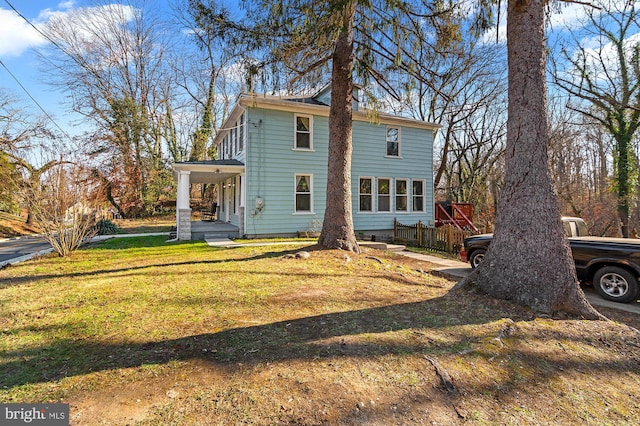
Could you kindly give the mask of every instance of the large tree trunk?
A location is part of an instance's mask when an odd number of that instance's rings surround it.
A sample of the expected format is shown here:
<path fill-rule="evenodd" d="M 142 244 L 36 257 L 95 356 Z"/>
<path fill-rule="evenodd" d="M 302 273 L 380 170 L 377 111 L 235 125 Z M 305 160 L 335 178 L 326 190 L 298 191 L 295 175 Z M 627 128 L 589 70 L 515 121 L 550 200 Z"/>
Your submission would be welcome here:
<path fill-rule="evenodd" d="M 494 237 L 484 261 L 466 281 L 461 282 L 460 286 L 472 284 L 494 297 L 511 300 L 530 307 L 539 314 L 552 315 L 562 312 L 580 315 L 586 318 L 595 319 L 600 317 L 587 301 L 579 286 L 569 246 L 561 225 L 559 204 L 550 171 L 547 147 L 547 124 L 545 71 L 544 0 L 509 0 L 508 7 L 507 29 L 509 72 L 507 142 L 505 156 L 505 184 L 501 194 Z"/>
<path fill-rule="evenodd" d="M 318 243 L 322 247 L 347 250 L 356 252 L 360 251 L 355 236 L 352 213 L 351 169 L 352 157 L 352 115 L 353 85 L 352 74 L 354 55 L 353 28 L 354 10 L 354 4 L 350 2 L 345 7 L 343 21 L 344 26 L 337 40 L 332 59 L 332 89 L 329 122 L 328 170 L 325 213 L 322 230 Z"/>

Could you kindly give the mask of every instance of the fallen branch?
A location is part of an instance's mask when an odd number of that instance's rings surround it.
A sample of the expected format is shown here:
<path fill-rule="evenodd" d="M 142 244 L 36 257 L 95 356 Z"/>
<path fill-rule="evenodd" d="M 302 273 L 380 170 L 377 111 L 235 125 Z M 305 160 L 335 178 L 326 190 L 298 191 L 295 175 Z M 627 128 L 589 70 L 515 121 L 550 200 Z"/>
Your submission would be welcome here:
<path fill-rule="evenodd" d="M 447 392 L 452 393 L 458 393 L 449 375 L 445 369 L 437 360 L 430 358 L 425 355 L 424 358 L 430 362 L 434 366 L 436 373 L 440 378 Z"/>

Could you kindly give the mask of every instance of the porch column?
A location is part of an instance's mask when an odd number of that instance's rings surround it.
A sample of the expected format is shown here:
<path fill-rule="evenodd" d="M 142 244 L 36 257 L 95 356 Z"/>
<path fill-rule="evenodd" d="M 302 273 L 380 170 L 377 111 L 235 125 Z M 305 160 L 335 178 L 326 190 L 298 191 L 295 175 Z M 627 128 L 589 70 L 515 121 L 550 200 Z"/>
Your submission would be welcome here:
<path fill-rule="evenodd" d="M 191 240 L 191 219 L 190 196 L 190 171 L 185 171 L 181 170 L 178 174 L 178 182 L 176 206 L 177 222 L 177 238 L 180 240 Z"/>

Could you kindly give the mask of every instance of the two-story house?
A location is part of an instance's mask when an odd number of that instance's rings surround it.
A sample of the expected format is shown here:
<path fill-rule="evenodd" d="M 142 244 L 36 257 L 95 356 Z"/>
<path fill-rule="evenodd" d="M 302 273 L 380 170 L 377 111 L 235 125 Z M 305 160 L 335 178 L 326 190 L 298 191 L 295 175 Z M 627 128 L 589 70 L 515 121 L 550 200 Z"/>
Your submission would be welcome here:
<path fill-rule="evenodd" d="M 178 180 L 177 219 L 179 239 L 192 239 L 191 210 L 189 206 L 189 183 L 209 183 L 218 185 L 218 220 L 237 227 L 237 235 L 249 237 L 292 236 L 301 231 L 320 230 L 326 205 L 328 146 L 328 126 L 330 87 L 309 98 L 286 98 L 273 96 L 241 95 L 215 140 L 218 148 L 218 159 L 199 162 L 181 162 L 174 165 Z M 361 109 L 356 100 L 353 110 L 353 146 L 352 169 L 353 220 L 357 237 L 374 235 L 384 238 L 392 234 L 394 218 L 406 223 L 417 222 L 432 223 L 434 218 L 433 179 L 433 141 L 439 125 Z"/>

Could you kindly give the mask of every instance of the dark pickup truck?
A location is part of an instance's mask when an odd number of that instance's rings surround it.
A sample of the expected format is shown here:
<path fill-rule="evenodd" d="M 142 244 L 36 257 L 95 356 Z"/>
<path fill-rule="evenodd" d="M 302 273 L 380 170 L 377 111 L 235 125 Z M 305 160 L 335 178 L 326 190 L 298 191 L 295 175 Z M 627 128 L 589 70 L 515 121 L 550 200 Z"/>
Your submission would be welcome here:
<path fill-rule="evenodd" d="M 634 239 L 612 238 L 589 236 L 586 225 L 581 218 L 563 217 L 562 219 L 572 252 L 578 278 L 585 283 L 592 283 L 597 293 L 605 299 L 623 303 L 631 302 L 638 299 L 640 287 L 638 283 L 640 275 L 640 239 Z M 469 237 L 464 240 L 464 249 L 459 253 L 463 261 L 469 261 L 473 269 L 481 263 L 492 238 L 492 234 L 485 234 Z"/>

